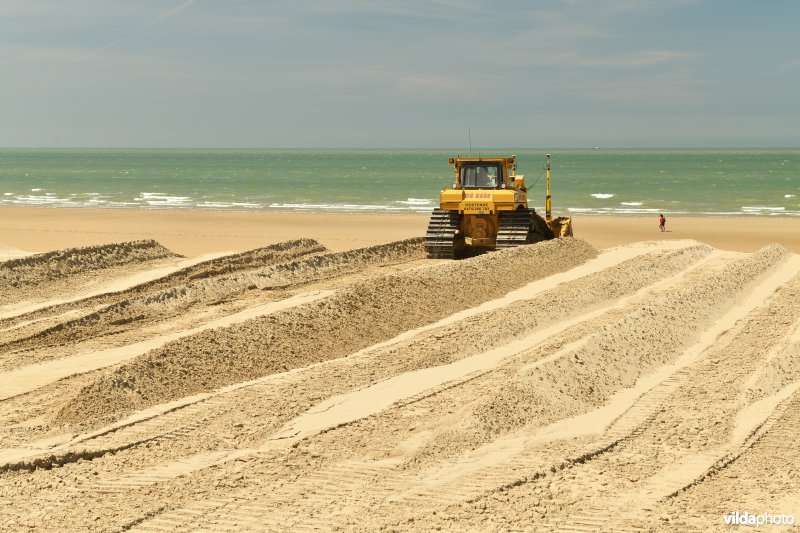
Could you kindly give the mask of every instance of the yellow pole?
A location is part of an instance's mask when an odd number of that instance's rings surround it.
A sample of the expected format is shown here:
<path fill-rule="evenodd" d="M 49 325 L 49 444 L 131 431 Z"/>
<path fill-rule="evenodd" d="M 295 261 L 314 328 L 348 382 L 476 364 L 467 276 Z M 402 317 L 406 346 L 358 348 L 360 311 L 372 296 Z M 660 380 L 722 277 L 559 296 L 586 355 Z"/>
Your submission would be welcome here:
<path fill-rule="evenodd" d="M 547 188 L 546 193 L 545 218 L 547 223 L 550 223 L 552 220 L 552 212 L 550 184 L 550 175 L 551 170 L 550 161 L 550 155 L 549 152 L 546 156 L 546 168 Z"/>

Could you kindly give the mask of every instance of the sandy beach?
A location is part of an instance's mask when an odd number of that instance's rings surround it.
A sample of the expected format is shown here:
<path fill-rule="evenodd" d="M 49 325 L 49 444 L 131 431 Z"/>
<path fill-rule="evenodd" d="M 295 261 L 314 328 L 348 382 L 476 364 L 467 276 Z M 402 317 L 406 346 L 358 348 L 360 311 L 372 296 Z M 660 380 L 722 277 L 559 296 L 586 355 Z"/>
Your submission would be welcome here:
<path fill-rule="evenodd" d="M 575 238 L 559 239 L 454 261 L 427 259 L 421 240 L 427 215 L 103 211 L 13 208 L 0 210 L 0 529 L 54 531 L 431 531 L 621 531 L 726 531 L 725 516 L 745 512 L 800 516 L 800 455 L 796 447 L 800 428 L 800 221 L 791 219 L 669 217 L 665 234 L 651 218 L 576 217 Z"/>
<path fill-rule="evenodd" d="M 289 239 L 312 237 L 332 250 L 340 251 L 423 235 L 429 218 L 427 214 L 314 213 L 261 211 L 252 212 L 80 209 L 0 207 L 0 244 L 33 252 L 41 252 L 63 248 L 113 243 L 141 239 L 153 239 L 174 252 L 190 257 L 206 253 L 242 251 Z M 783 217 L 673 217 L 668 214 L 667 233 L 659 233 L 656 217 L 573 216 L 576 235 L 600 249 L 618 245 L 656 239 L 694 239 L 724 250 L 750 252 L 772 243 L 778 243 L 795 253 L 800 253 L 800 219 Z"/>

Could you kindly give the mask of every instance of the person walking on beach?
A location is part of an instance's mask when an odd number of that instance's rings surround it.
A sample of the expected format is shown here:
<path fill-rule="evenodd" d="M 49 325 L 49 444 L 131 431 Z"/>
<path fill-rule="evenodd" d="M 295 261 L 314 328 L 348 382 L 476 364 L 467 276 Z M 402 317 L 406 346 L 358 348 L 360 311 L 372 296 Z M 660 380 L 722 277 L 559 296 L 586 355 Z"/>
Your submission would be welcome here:
<path fill-rule="evenodd" d="M 660 214 L 659 219 L 659 228 L 661 232 L 664 232 L 665 231 L 665 227 L 666 219 L 663 214 Z"/>

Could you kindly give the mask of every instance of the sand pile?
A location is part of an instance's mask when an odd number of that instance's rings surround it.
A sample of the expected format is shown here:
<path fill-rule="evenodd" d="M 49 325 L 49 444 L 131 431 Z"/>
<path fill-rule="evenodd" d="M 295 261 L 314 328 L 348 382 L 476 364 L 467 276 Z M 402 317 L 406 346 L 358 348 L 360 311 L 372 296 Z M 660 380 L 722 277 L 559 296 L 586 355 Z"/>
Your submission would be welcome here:
<path fill-rule="evenodd" d="M 172 288 L 186 283 L 196 278 L 207 278 L 232 272 L 238 269 L 244 271 L 261 268 L 283 261 L 288 261 L 307 254 L 325 252 L 326 248 L 313 239 L 300 239 L 273 244 L 253 250 L 200 262 L 164 276 L 118 291 L 101 293 L 78 301 L 52 306 L 16 317 L 0 321 L 2 325 L 10 325 L 17 321 L 26 321 L 50 314 L 62 314 L 70 311 L 79 305 L 94 308 L 128 300 L 138 296 Z"/>
<path fill-rule="evenodd" d="M 519 365 L 508 370 L 504 387 L 471 403 L 458 415 L 458 422 L 431 439 L 432 444 L 420 450 L 414 461 L 429 461 L 426 455 L 435 454 L 438 459 L 470 450 L 530 424 L 545 425 L 566 417 L 584 413 L 607 402 L 614 392 L 634 385 L 638 378 L 658 367 L 673 361 L 698 339 L 714 318 L 719 316 L 732 306 L 743 288 L 768 272 L 788 256 L 788 252 L 777 244 L 732 262 L 720 272 L 705 276 L 685 287 L 657 294 L 655 298 L 618 321 L 585 338 L 578 346 L 569 346 L 553 354 L 539 354 L 539 361 L 520 361 Z"/>
<path fill-rule="evenodd" d="M 152 240 L 143 240 L 123 243 L 93 246 L 31 255 L 0 262 L 0 305 L 63 294 L 87 283 L 94 283 L 103 278 L 112 276 L 124 267 L 147 268 L 165 260 L 181 257 Z"/>
<path fill-rule="evenodd" d="M 180 257 L 151 239 L 117 244 L 111 244 L 69 249 L 32 255 L 26 257 L 0 262 L 0 282 L 5 287 L 18 287 L 37 284 L 71 276 L 75 274 L 167 258 Z"/>
<path fill-rule="evenodd" d="M 650 253 L 625 261 L 618 265 L 561 285 L 531 299 L 523 299 L 500 308 L 480 313 L 418 335 L 405 342 L 380 350 L 375 356 L 386 361 L 386 365 L 398 366 L 395 371 L 407 371 L 445 364 L 493 349 L 529 335 L 538 328 L 567 319 L 635 292 L 667 277 L 675 275 L 706 256 L 712 249 L 706 245 L 697 245 L 670 251 Z"/>
<path fill-rule="evenodd" d="M 58 414 L 57 421 L 61 423 L 76 423 L 130 410 L 256 377 L 342 356 L 394 336 L 408 329 L 431 323 L 462 309 L 474 306 L 535 280 L 569 269 L 595 256 L 597 251 L 580 239 L 564 239 L 508 250 L 457 262 L 452 262 L 386 276 L 346 287 L 329 298 L 227 328 L 209 331 L 171 343 L 103 376 L 86 388 Z"/>
<path fill-rule="evenodd" d="M 24 349 L 39 345 L 71 342 L 118 333 L 141 327 L 146 324 L 182 315 L 190 309 L 243 299 L 246 292 L 259 299 L 269 299 L 270 295 L 262 292 L 279 289 L 283 290 L 365 269 L 424 258 L 424 249 L 419 238 L 343 252 L 320 253 L 325 249 L 315 241 L 306 239 L 281 243 L 252 251 L 216 259 L 193 266 L 151 282 L 145 283 L 119 293 L 82 301 L 78 305 L 91 306 L 103 298 L 113 298 L 117 301 L 79 318 L 62 322 L 29 336 L 6 343 L 8 349 Z M 62 306 L 62 312 L 74 306 Z"/>
<path fill-rule="evenodd" d="M 800 394 L 784 395 L 785 390 L 798 385 L 798 376 L 776 384 L 765 378 L 784 356 L 792 357 L 799 322 L 791 316 L 797 309 L 800 276 L 793 276 L 692 362 L 634 401 L 633 407 L 609 428 L 608 433 L 588 440 L 596 442 L 578 451 L 571 461 L 553 462 L 553 471 L 543 466 L 526 470 L 526 461 L 518 459 L 514 465 L 521 471 L 518 483 L 486 492 L 465 505 L 417 519 L 431 527 L 470 529 L 514 529 L 527 521 L 535 523 L 540 530 L 584 530 L 589 523 L 602 531 L 629 531 L 722 530 L 722 516 L 731 508 L 767 508 L 797 515 L 797 508 L 790 503 L 798 485 L 790 472 L 800 465 L 795 447 Z M 566 441 L 558 440 L 541 445 L 540 454 L 563 445 Z M 741 292 L 734 313 L 747 299 Z M 747 430 L 737 429 L 746 420 L 752 419 Z M 396 519 L 388 522 L 396 527 L 404 522 Z M 757 396 L 753 396 L 753 382 L 758 382 Z M 752 405 L 754 399 L 764 399 L 767 403 Z M 785 269 L 789 276 L 798 267 Z"/>
<path fill-rule="evenodd" d="M 197 266 L 130 290 L 45 310 L 30 326 L 0 327 L 3 337 L 62 324 L 24 350 L 4 350 L 0 381 L 22 392 L 0 402 L 0 530 L 30 529 L 172 532 L 178 530 L 415 530 L 656 531 L 727 529 L 721 517 L 732 511 L 791 513 L 800 519 L 800 456 L 796 448 L 800 425 L 800 258 L 775 245 L 751 254 L 724 252 L 693 241 L 648 242 L 597 252 L 581 241 L 566 238 L 454 262 L 422 259 L 419 239 L 337 254 L 321 250 L 313 240 L 299 240 Z M 82 273 L 62 278 L 73 285 Z M 21 369 L 31 355 L 39 363 Z"/>
<path fill-rule="evenodd" d="M 793 342 L 777 353 L 757 375 L 753 376 L 752 382 L 747 391 L 747 398 L 749 403 L 753 403 L 766 397 L 787 386 L 800 381 L 800 342 Z"/>
<path fill-rule="evenodd" d="M 187 283 L 193 280 L 219 277 L 233 273 L 241 273 L 253 270 L 263 269 L 268 266 L 292 260 L 306 255 L 327 252 L 326 248 L 314 239 L 295 239 L 272 244 L 256 249 L 208 260 L 182 269 L 174 273 L 146 283 L 141 284 L 121 293 L 125 296 L 154 292 Z"/>

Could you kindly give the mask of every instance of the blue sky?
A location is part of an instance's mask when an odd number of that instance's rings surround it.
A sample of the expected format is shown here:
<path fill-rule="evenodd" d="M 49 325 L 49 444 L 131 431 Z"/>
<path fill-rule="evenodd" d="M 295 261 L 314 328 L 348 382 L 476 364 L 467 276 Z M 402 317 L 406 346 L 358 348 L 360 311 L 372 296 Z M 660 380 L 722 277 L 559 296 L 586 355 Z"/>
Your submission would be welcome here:
<path fill-rule="evenodd" d="M 248 0 L 4 0 L 0 6 L 0 98 L 0 146 L 195 147 L 452 147 L 465 145 L 469 128 L 475 147 L 584 147 L 800 146 L 800 1 L 689 0 L 433 1 L 329 0 L 262 1 Z"/>

